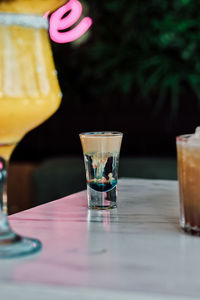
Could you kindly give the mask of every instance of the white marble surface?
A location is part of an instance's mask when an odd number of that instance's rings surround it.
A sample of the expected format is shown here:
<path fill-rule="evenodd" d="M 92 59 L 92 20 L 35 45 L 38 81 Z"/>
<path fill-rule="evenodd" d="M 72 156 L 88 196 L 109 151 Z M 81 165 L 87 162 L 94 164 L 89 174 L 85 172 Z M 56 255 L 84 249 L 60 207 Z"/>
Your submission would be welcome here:
<path fill-rule="evenodd" d="M 147 299 L 200 299 L 200 238 L 181 233 L 178 222 L 179 213 L 178 192 L 178 185 L 176 181 L 128 179 L 120 179 L 118 208 L 111 211 L 88 211 L 87 206 L 86 191 L 78 193 L 64 198 L 17 214 L 10 217 L 11 224 L 17 232 L 27 236 L 39 238 L 43 244 L 43 251 L 39 254 L 31 257 L 4 261 L 0 259 L 0 299 L 49 299 L 101 299 L 136 299 L 140 300 Z"/>

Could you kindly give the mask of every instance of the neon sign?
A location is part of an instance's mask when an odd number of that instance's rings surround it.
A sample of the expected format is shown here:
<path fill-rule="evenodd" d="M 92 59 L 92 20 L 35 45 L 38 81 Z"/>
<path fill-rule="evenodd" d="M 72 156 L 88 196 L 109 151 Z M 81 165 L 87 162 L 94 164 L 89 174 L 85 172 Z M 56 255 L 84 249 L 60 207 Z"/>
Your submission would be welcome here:
<path fill-rule="evenodd" d="M 81 16 L 82 12 L 82 4 L 77 0 L 70 0 L 68 3 L 58 9 L 50 16 L 49 25 L 49 33 L 51 38 L 54 42 L 61 43 L 66 43 L 71 42 L 77 39 L 87 32 L 90 27 L 91 27 L 92 23 L 92 19 L 89 17 L 85 17 L 73 28 L 67 31 L 63 32 L 63 30 L 65 30 L 74 25 L 78 21 Z M 47 18 L 50 12 L 49 11 L 45 13 L 44 17 Z M 63 16 L 68 12 L 70 13 L 65 17 Z"/>

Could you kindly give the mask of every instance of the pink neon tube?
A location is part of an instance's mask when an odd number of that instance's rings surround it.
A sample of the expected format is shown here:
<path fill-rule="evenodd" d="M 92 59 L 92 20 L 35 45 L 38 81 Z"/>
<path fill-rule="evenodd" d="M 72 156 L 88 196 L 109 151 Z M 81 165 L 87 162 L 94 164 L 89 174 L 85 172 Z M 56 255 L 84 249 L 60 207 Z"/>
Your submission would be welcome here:
<path fill-rule="evenodd" d="M 92 20 L 90 17 L 86 17 L 81 20 L 74 28 L 68 31 L 64 32 L 60 32 L 59 30 L 64 30 L 70 27 L 76 23 L 79 19 L 81 17 L 82 11 L 82 7 L 81 3 L 77 0 L 70 0 L 67 4 L 61 7 L 52 14 L 50 18 L 50 23 L 49 30 L 50 36 L 52 40 L 58 43 L 64 43 L 71 42 L 77 39 L 87 32 L 90 27 L 92 24 Z M 49 12 L 47 12 L 43 17 L 47 17 Z M 69 13 L 67 16 L 63 18 L 63 17 L 68 11 Z"/>

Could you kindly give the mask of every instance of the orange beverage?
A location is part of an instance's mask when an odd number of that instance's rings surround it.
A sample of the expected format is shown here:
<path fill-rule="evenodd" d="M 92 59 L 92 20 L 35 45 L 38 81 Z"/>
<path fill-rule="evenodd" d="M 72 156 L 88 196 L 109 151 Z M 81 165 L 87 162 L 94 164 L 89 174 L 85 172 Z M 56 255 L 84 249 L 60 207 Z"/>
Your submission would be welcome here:
<path fill-rule="evenodd" d="M 180 194 L 180 224 L 182 228 L 186 231 L 194 233 L 200 234 L 200 195 L 199 191 L 200 173 L 200 137 L 197 133 L 194 135 L 183 135 L 177 138 L 177 144 L 178 166 L 179 192 Z"/>
<path fill-rule="evenodd" d="M 66 1 L 60 0 L 59 1 L 53 0 L 35 1 L 25 0 L 13 0 L 11 1 L 0 1 L 0 38 L 1 42 L 0 53 L 0 146 L 0 156 L 8 159 L 15 146 L 27 132 L 39 125 L 51 116 L 56 111 L 60 104 L 61 98 L 61 93 L 58 83 L 48 35 L 48 26 L 47 21 L 41 15 L 47 10 L 56 8 Z M 20 10 L 23 14 L 15 14 Z M 27 15 L 23 13 L 32 13 Z"/>
<path fill-rule="evenodd" d="M 61 100 L 61 94 L 57 78 L 48 36 L 48 21 L 41 16 L 47 10 L 56 9 L 58 4 L 62 4 L 66 1 L 60 0 L 9 0 L 11 1 L 0 0 L 0 38 L 1 42 L 0 53 L 0 258 L 7 258 L 26 255 L 37 252 L 41 249 L 41 243 L 36 239 L 32 239 L 21 236 L 13 232 L 9 225 L 7 217 L 7 195 L 6 191 L 7 163 L 14 148 L 27 132 L 39 125 L 52 115 L 56 111 L 60 104 Z"/>
<path fill-rule="evenodd" d="M 15 144 L 29 131 L 43 122 L 55 112 L 59 106 L 61 99 L 61 94 L 58 83 L 49 42 L 47 30 L 43 28 L 38 29 L 13 25 L 14 26 L 0 26 L 0 37 L 3 47 L 0 47 L 0 125 L 0 144 Z M 9 152 L 1 146 L 0 151 L 0 156 L 3 155 L 9 156 Z M 6 154 L 4 154 L 4 150 L 6 150 Z"/>

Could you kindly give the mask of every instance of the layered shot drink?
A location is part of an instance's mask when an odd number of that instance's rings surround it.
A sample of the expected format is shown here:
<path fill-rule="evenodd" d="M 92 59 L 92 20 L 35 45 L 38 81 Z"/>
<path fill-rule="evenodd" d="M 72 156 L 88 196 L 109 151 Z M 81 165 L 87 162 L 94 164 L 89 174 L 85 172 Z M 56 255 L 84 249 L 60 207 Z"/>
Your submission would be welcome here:
<path fill-rule="evenodd" d="M 180 224 L 183 230 L 195 234 L 200 234 L 200 128 L 198 127 L 194 135 L 184 135 L 177 137 L 176 144 L 177 142 L 178 168 L 179 189 L 180 197 Z"/>
<path fill-rule="evenodd" d="M 89 208 L 96 209 L 106 209 L 115 208 L 117 205 L 117 188 L 118 170 L 120 149 L 122 140 L 122 133 L 118 132 L 89 132 L 80 134 L 80 137 L 83 150 L 86 173 L 87 187 L 88 200 L 88 204 Z"/>

